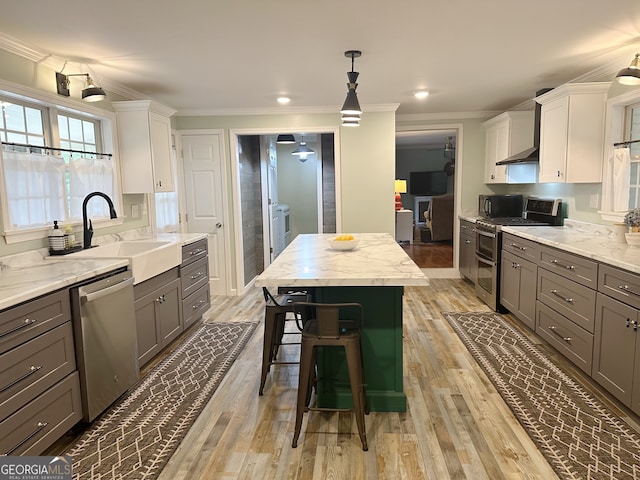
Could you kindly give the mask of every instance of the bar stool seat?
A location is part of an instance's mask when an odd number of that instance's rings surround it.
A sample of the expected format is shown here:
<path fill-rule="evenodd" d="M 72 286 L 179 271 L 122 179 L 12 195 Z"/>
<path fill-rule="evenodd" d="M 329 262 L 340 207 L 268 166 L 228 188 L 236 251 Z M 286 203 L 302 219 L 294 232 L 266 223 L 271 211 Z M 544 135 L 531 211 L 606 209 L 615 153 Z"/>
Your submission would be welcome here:
<path fill-rule="evenodd" d="M 263 391 L 267 376 L 270 370 L 271 365 L 298 365 L 299 361 L 279 361 L 276 359 L 280 345 L 291 344 L 296 344 L 301 342 L 284 342 L 283 338 L 285 331 L 286 313 L 294 314 L 293 305 L 299 301 L 310 301 L 312 297 L 305 291 L 294 291 L 289 288 L 288 293 L 274 295 L 265 287 L 263 287 L 263 292 L 265 299 L 265 314 L 262 367 L 261 372 L 261 378 L 259 390 L 259 395 L 263 395 Z"/>
<path fill-rule="evenodd" d="M 338 410 L 310 406 L 311 392 L 316 379 L 315 364 L 315 347 L 331 346 L 344 348 L 354 408 L 347 410 L 354 412 L 361 442 L 364 451 L 368 451 L 364 415 L 369 413 L 367 405 L 361 344 L 361 330 L 363 322 L 363 312 L 362 305 L 355 303 L 339 303 L 329 304 L 306 302 L 296 302 L 293 307 L 297 318 L 302 319 L 302 337 L 295 426 L 292 447 L 296 448 L 302 425 L 303 414 L 311 410 Z M 340 316 L 346 312 L 349 321 L 340 320 Z"/>

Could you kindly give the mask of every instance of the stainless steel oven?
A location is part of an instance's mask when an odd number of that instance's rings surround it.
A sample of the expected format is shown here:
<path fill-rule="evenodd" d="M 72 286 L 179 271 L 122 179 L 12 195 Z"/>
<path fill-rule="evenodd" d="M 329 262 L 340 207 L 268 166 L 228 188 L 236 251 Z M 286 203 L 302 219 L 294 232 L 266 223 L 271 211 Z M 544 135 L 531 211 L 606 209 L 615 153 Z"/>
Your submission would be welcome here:
<path fill-rule="evenodd" d="M 476 295 L 494 310 L 499 310 L 499 300 L 498 291 L 500 270 L 501 236 L 500 232 L 495 226 L 483 221 L 476 221 L 476 250 L 475 257 L 477 272 L 477 278 L 475 288 Z"/>
<path fill-rule="evenodd" d="M 502 226 L 545 226 L 562 225 L 562 203 L 559 199 L 549 200 L 530 197 L 526 203 L 526 210 L 515 216 L 497 217 L 487 215 L 482 219 L 477 220 L 475 225 L 476 233 L 476 256 L 477 278 L 475 288 L 476 295 L 495 311 L 505 311 L 500 302 L 500 260 L 502 244 Z M 511 210 L 513 205 L 509 206 L 515 200 L 510 200 L 505 204 L 501 203 L 506 196 L 495 196 L 499 201 L 489 204 L 493 207 L 488 212 L 494 215 L 497 211 L 510 214 L 517 212 L 517 210 Z M 486 204 L 486 199 L 480 196 L 480 205 Z"/>

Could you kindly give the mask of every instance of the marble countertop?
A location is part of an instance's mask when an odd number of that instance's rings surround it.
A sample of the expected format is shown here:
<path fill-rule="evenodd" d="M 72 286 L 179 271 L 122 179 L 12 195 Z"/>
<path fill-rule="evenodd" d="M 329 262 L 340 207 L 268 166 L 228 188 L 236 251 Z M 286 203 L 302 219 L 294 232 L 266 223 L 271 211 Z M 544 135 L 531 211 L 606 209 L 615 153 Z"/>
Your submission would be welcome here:
<path fill-rule="evenodd" d="M 118 268 L 128 266 L 128 259 L 86 259 L 77 261 L 57 260 L 42 261 L 28 266 L 10 267 L 0 271 L 0 310 L 11 307 L 34 298 L 114 270 Z"/>
<path fill-rule="evenodd" d="M 49 256 L 48 249 L 40 249 L 5 257 L 0 257 L 0 310 L 6 309 L 34 298 L 114 270 L 129 265 L 128 259 L 105 258 L 79 259 L 61 259 Z M 186 245 L 207 237 L 207 233 L 162 234 L 154 235 L 124 232 L 124 234 L 112 235 L 101 237 L 94 243 L 100 245 L 122 240 L 136 240 L 149 239 L 176 242 Z"/>
<path fill-rule="evenodd" d="M 631 272 L 640 274 L 640 247 L 634 247 L 627 244 L 615 242 L 610 226 L 594 225 L 565 219 L 565 225 L 560 227 L 543 226 L 533 227 L 511 227 L 503 226 L 502 231 L 508 233 L 546 245 L 589 258 L 613 266 L 618 267 Z"/>
<path fill-rule="evenodd" d="M 361 241 L 353 251 L 335 251 L 328 245 L 327 239 L 334 238 L 337 234 L 300 234 L 294 240 L 255 281 L 256 287 L 269 286 L 399 286 L 417 285 L 424 286 L 429 284 L 429 279 L 389 234 L 375 233 L 352 234 Z"/>

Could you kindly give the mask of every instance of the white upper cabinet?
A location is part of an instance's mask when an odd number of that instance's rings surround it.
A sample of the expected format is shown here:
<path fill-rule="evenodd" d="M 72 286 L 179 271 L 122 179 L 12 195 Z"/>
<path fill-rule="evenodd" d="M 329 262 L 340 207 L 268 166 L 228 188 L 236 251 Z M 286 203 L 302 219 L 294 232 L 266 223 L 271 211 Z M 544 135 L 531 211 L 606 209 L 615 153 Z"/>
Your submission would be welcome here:
<path fill-rule="evenodd" d="M 606 101 L 610 83 L 586 83 L 566 84 L 537 97 L 536 101 L 542 105 L 541 116 L 539 182 L 544 183 L 554 182 L 569 183 L 597 183 L 602 181 L 605 114 Z"/>
<path fill-rule="evenodd" d="M 485 183 L 526 183 L 535 182 L 535 178 L 531 178 L 524 182 L 515 182 L 509 179 L 509 166 L 503 165 L 496 165 L 496 162 L 501 161 L 528 148 L 533 146 L 533 131 L 534 111 L 514 111 L 501 114 L 487 121 L 482 124 L 485 129 Z M 530 166 L 532 171 L 535 172 L 535 166 Z"/>
<path fill-rule="evenodd" d="M 122 172 L 123 193 L 149 193 L 175 191 L 175 183 L 171 154 L 171 131 L 170 116 L 174 114 L 174 110 L 152 101 L 125 101 L 112 103 L 116 116 L 120 161 Z"/>

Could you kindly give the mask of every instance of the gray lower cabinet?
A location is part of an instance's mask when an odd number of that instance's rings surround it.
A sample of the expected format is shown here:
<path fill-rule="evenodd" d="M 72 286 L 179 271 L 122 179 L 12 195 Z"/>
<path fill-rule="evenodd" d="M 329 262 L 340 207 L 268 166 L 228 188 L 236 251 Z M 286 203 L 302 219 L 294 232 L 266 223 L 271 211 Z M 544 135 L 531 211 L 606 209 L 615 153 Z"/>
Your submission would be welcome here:
<path fill-rule="evenodd" d="M 201 318 L 203 314 L 210 306 L 209 268 L 209 264 L 207 244 L 206 238 L 182 247 L 182 263 L 180 267 L 180 274 L 182 290 L 182 302 L 184 329 L 188 328 Z"/>
<path fill-rule="evenodd" d="M 594 342 L 593 377 L 597 382 L 636 413 L 640 415 L 640 276 L 606 265 L 601 265 L 599 273 Z"/>
<path fill-rule="evenodd" d="M 538 265 L 521 257 L 519 257 L 503 249 L 501 263 L 501 298 L 499 302 L 521 321 L 534 331 L 535 327 L 537 266 Z"/>
<path fill-rule="evenodd" d="M 63 289 L 0 312 L 0 433 L 0 455 L 40 455 L 68 430 L 82 419 L 79 378 L 76 366 L 69 294 L 68 289 Z"/>
<path fill-rule="evenodd" d="M 476 246 L 475 225 L 474 223 L 460 218 L 459 252 L 459 269 L 461 276 L 469 280 L 475 285 L 477 278 L 477 271 L 475 255 Z"/>
<path fill-rule="evenodd" d="M 138 343 L 138 356 L 141 367 L 154 357 L 183 331 L 181 286 L 178 267 L 177 267 L 134 286 L 135 307 Z"/>

